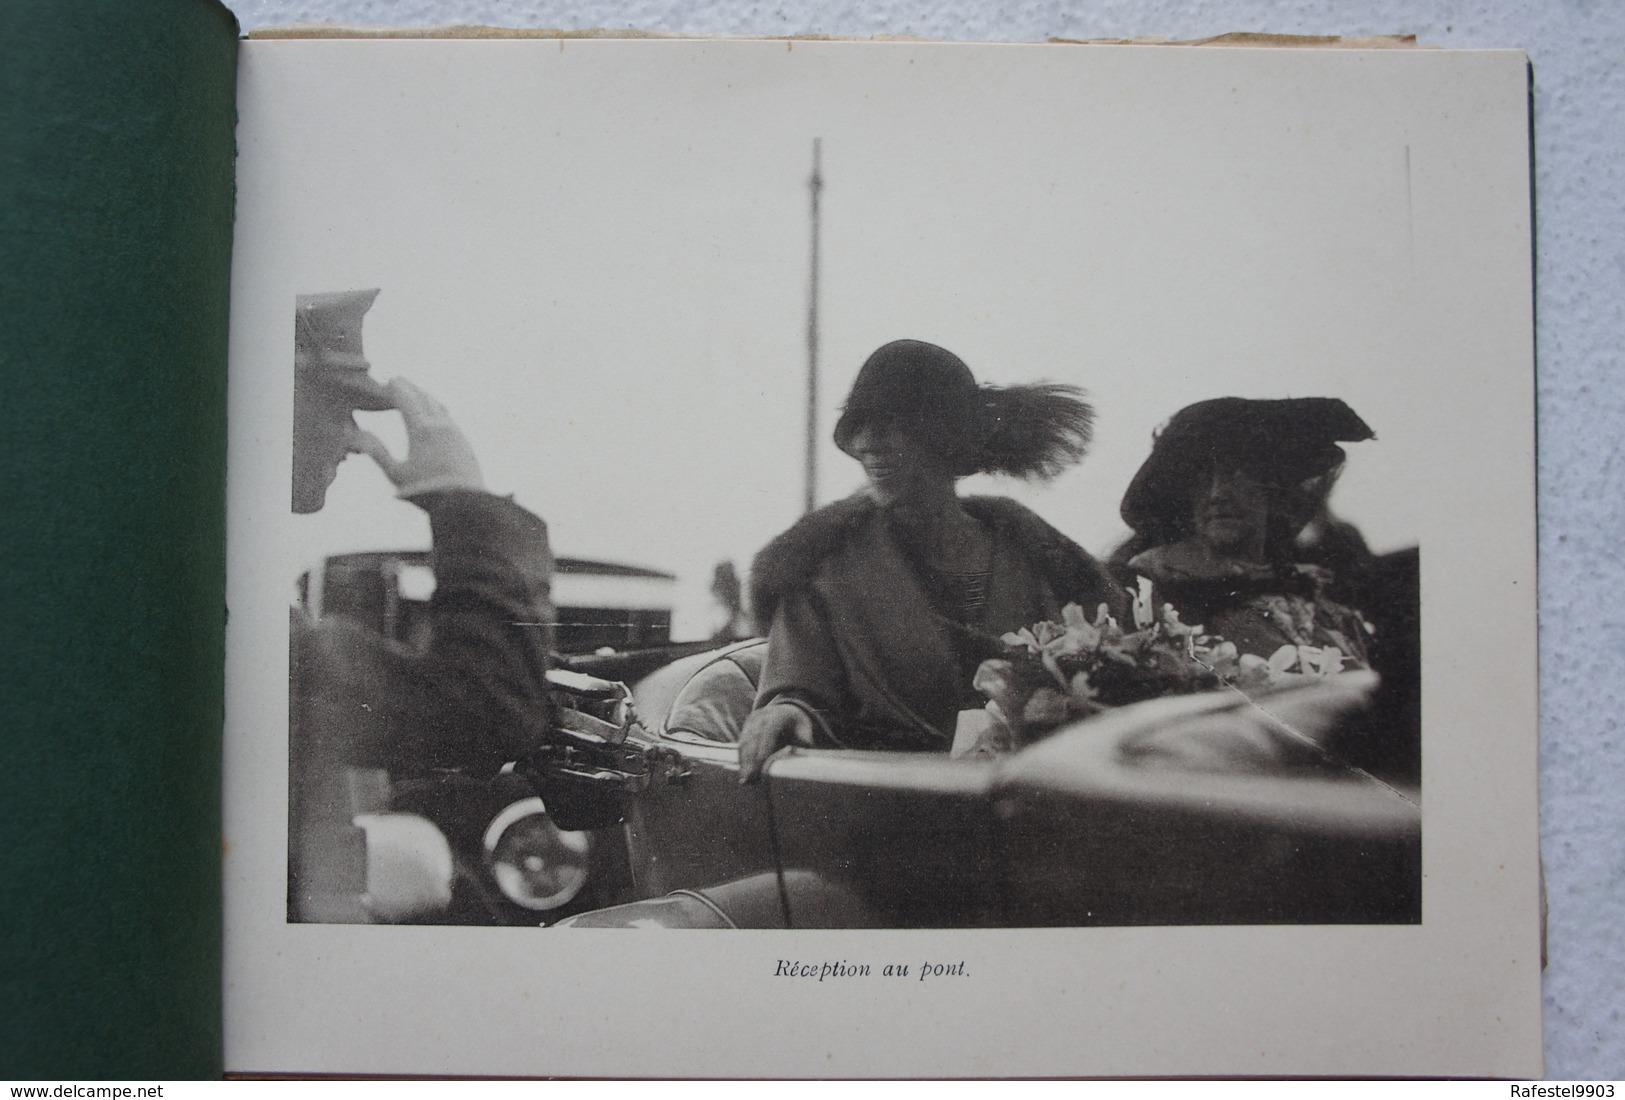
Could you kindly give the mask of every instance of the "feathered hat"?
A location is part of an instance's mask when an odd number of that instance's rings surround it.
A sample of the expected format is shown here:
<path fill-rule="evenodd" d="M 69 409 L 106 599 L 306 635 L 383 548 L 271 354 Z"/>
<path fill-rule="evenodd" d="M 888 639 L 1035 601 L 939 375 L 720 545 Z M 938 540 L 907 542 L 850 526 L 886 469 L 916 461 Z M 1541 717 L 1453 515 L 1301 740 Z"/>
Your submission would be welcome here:
<path fill-rule="evenodd" d="M 945 449 L 956 476 L 993 472 L 1023 478 L 1050 478 L 1082 459 L 1092 436 L 1093 410 L 1076 387 L 1049 383 L 1008 386 L 979 385 L 968 366 L 958 356 L 932 343 L 906 339 L 885 344 L 869 357 L 860 370 L 834 430 L 834 442 L 850 456 L 852 440 L 864 426 L 873 422 L 889 422 L 916 438 Z"/>
<path fill-rule="evenodd" d="M 1297 489 L 1338 469 L 1346 456 L 1339 443 L 1375 439 L 1374 431 L 1341 399 L 1320 397 L 1261 400 L 1226 397 L 1196 403 L 1179 411 L 1155 434 L 1152 451 L 1130 483 L 1121 503 L 1120 516 L 1136 532 L 1173 538 L 1189 523 L 1192 497 L 1220 463 L 1245 470 L 1264 483 Z"/>

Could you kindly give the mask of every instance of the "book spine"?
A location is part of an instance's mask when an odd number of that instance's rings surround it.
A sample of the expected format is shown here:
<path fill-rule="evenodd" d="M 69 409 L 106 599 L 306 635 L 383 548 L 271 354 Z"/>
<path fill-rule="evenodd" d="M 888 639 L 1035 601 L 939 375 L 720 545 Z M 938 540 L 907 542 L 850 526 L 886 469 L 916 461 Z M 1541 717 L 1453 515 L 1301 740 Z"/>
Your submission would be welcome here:
<path fill-rule="evenodd" d="M 223 680 L 225 383 L 232 214 L 237 22 L 214 0 L 38 1 L 0 7 L 0 343 L 6 515 L 0 564 L 7 604 L 0 626 L 6 689 L 0 696 L 0 805 L 6 843 L 0 851 L 0 924 L 6 931 L 0 1078 L 167 1079 L 221 1074 L 219 771 Z"/>

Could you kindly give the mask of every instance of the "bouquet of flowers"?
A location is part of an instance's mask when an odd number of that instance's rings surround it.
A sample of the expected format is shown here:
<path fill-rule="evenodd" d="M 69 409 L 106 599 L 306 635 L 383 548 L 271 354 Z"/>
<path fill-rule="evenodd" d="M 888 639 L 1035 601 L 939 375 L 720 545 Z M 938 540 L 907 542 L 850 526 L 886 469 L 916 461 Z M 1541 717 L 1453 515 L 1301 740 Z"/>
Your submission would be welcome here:
<path fill-rule="evenodd" d="M 1126 632 L 1101 603 L 1092 622 L 1076 603 L 1065 606 L 1060 623 L 1045 621 L 1002 636 L 1007 656 L 983 661 L 976 673 L 973 686 L 988 699 L 987 712 L 1010 730 L 1016 743 L 1025 743 L 1062 724 L 1114 707 L 1159 696 L 1231 688 L 1255 695 L 1341 671 L 1344 657 L 1337 648 L 1283 645 L 1268 658 L 1239 653 L 1234 645 L 1196 625 L 1184 624 L 1170 603 L 1153 609 L 1150 583 L 1142 579 L 1134 604 L 1135 630 Z"/>

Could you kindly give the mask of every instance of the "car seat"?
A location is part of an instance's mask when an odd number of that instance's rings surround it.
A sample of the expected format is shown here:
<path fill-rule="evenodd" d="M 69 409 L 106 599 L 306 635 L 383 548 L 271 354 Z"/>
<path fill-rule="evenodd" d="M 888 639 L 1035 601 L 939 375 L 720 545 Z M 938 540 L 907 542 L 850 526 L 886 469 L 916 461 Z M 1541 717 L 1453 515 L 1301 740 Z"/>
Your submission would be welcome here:
<path fill-rule="evenodd" d="M 744 723 L 752 710 L 765 658 L 767 643 L 764 639 L 756 639 L 715 652 L 693 672 L 674 698 L 664 726 L 666 735 L 685 736 L 720 743 L 737 743 Z"/>

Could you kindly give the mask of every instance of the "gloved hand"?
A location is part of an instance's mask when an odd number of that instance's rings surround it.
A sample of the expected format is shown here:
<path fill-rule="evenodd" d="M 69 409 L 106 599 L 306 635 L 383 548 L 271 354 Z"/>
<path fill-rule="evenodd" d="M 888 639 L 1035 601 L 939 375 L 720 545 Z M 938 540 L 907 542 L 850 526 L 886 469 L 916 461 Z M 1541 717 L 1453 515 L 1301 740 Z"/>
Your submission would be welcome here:
<path fill-rule="evenodd" d="M 403 417 L 407 435 L 407 454 L 404 460 L 396 460 L 383 443 L 372 433 L 356 428 L 352 448 L 371 457 L 395 485 L 398 497 L 405 500 L 424 493 L 448 490 L 485 491 L 485 485 L 477 460 L 466 438 L 440 402 L 410 382 L 397 378 L 384 387 Z"/>
<path fill-rule="evenodd" d="M 798 706 L 783 703 L 771 704 L 750 714 L 741 732 L 739 742 L 740 784 L 751 784 L 759 780 L 766 762 L 779 749 L 790 744 L 812 745 L 815 739 L 812 718 Z"/>

